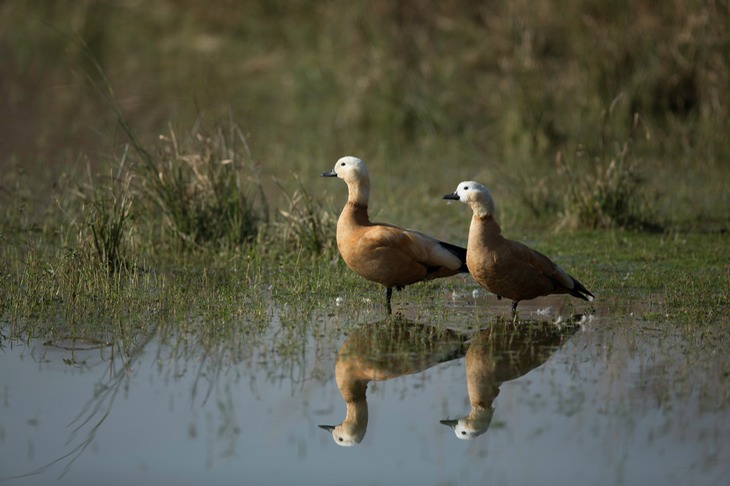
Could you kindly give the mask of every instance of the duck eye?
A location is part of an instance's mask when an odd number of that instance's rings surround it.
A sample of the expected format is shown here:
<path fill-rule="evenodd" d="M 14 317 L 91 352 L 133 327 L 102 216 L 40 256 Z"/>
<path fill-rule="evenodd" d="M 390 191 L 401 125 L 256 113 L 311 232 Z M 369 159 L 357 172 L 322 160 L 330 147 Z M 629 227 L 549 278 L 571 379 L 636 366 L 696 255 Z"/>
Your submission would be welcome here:
<path fill-rule="evenodd" d="M 469 187 L 468 186 L 464 186 L 463 189 L 464 191 L 465 189 L 465 191 L 469 189 Z"/>
<path fill-rule="evenodd" d="M 461 435 L 466 435 L 466 433 L 467 432 L 463 431 L 462 430 Z"/>
<path fill-rule="evenodd" d="M 339 165 L 344 166 L 347 164 L 345 162 L 340 162 L 342 163 Z"/>
<path fill-rule="evenodd" d="M 344 439 L 342 438 L 337 439 L 340 441 L 338 442 L 343 442 Z"/>

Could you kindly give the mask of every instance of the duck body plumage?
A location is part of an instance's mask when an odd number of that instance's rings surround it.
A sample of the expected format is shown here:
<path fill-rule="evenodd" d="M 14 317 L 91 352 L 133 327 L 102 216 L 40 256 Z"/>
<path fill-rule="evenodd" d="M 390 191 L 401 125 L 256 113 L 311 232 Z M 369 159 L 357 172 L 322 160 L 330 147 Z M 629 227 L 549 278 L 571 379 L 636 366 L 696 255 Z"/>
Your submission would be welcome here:
<path fill-rule="evenodd" d="M 343 210 L 337 224 L 337 241 L 338 249 L 347 266 L 365 279 L 378 283 L 388 288 L 401 288 L 424 280 L 450 276 L 466 270 L 466 250 L 443 242 L 419 232 L 384 223 L 373 223 L 369 221 L 366 206 L 348 203 Z"/>
<path fill-rule="evenodd" d="M 583 285 L 543 254 L 517 241 L 509 240 L 502 236 L 500 227 L 492 217 L 480 217 L 474 216 L 471 223 L 467 248 L 467 263 L 475 280 L 489 291 L 499 296 L 517 302 L 551 294 L 569 294 L 585 300 L 591 295 Z"/>
<path fill-rule="evenodd" d="M 467 249 L 444 242 L 423 233 L 389 224 L 371 222 L 368 213 L 370 182 L 368 171 L 363 162 L 358 158 L 347 156 L 338 160 L 333 170 L 322 174 L 327 177 L 337 177 L 342 179 L 348 184 L 348 200 L 338 219 L 336 235 L 338 249 L 346 265 L 356 273 L 366 279 L 380 284 L 386 287 L 386 301 L 389 306 L 393 287 L 399 290 L 404 287 L 421 281 L 451 276 L 468 271 L 466 260 Z"/>
<path fill-rule="evenodd" d="M 584 300 L 592 300 L 594 296 L 584 285 L 570 275 L 546 256 L 522 243 L 504 237 L 498 224 L 494 218 L 494 204 L 490 191 L 485 187 L 473 181 L 459 183 L 455 192 L 444 196 L 445 199 L 458 200 L 467 204 L 472 208 L 473 213 L 469 231 L 466 262 L 471 274 L 480 285 L 500 298 L 506 298 L 512 300 L 514 313 L 518 302 L 552 294 L 568 294 Z"/>

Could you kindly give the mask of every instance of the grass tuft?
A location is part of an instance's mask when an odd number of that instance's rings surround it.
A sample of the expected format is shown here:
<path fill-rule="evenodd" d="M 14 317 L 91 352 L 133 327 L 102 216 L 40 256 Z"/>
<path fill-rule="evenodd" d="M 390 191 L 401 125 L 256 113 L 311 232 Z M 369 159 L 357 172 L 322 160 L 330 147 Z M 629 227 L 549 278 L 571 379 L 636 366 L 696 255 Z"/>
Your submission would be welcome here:
<path fill-rule="evenodd" d="M 652 231 L 662 231 L 662 226 L 657 218 L 656 196 L 648 190 L 648 180 L 642 172 L 642 161 L 632 151 L 633 138 L 619 140 L 609 126 L 610 109 L 604 116 L 604 124 L 599 145 L 595 148 L 580 146 L 572 156 L 565 157 L 563 152 L 558 151 L 555 161 L 555 170 L 535 181 L 522 180 L 520 198 L 535 217 L 555 216 L 557 230 L 600 229 L 622 229 Z M 636 130 L 639 124 L 639 117 L 635 115 L 632 130 Z"/>
<path fill-rule="evenodd" d="M 656 222 L 654 212 L 644 186 L 645 180 L 639 169 L 639 161 L 630 157 L 629 144 L 623 144 L 615 156 L 608 159 L 597 161 L 592 171 L 577 173 L 570 164 L 558 159 L 560 175 L 567 188 L 564 194 L 562 208 L 559 215 L 558 228 L 579 229 L 583 228 L 596 229 L 607 229 L 616 228 L 657 231 L 661 229 L 661 225 Z"/>
<path fill-rule="evenodd" d="M 280 220 L 277 225 L 282 228 L 282 238 L 287 248 L 305 252 L 310 255 L 334 255 L 336 251 L 336 232 L 337 216 L 332 212 L 325 209 L 320 201 L 315 200 L 301 182 L 299 178 L 295 177 L 298 186 L 290 196 L 282 185 L 278 184 L 284 193 L 288 208 L 279 210 Z"/>
<path fill-rule="evenodd" d="M 123 167 L 127 157 L 123 157 L 115 174 L 111 169 L 108 184 L 100 187 L 90 186 L 90 199 L 89 209 L 85 213 L 85 222 L 84 227 L 88 232 L 88 236 L 81 241 L 90 241 L 95 256 L 99 262 L 113 272 L 120 270 L 125 265 L 124 246 L 129 233 L 132 216 L 133 195 L 131 187 L 133 175 Z"/>
<path fill-rule="evenodd" d="M 180 141 L 172 128 L 168 136 L 161 136 L 161 155 L 156 159 L 149 157 L 136 167 L 144 193 L 161 210 L 165 223 L 184 244 L 194 246 L 216 243 L 228 247 L 232 247 L 252 242 L 258 233 L 262 222 L 267 220 L 266 200 L 254 169 L 248 171 L 244 160 L 250 156 L 244 136 L 236 125 L 231 125 L 227 131 L 219 127 L 207 136 L 198 131 L 197 126 Z"/>

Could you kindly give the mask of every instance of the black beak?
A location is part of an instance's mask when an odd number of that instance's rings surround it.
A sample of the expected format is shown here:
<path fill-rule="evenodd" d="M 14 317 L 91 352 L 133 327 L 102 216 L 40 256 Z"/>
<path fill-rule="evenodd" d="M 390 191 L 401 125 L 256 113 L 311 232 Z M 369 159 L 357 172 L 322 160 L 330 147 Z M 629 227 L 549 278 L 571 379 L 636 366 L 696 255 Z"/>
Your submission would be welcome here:
<path fill-rule="evenodd" d="M 443 199 L 450 200 L 460 200 L 460 198 L 456 192 L 449 194 L 443 196 Z"/>
<path fill-rule="evenodd" d="M 321 173 L 321 176 L 324 177 L 336 177 L 337 175 L 335 171 L 333 170 L 332 170 L 325 172 Z"/>
<path fill-rule="evenodd" d="M 440 420 L 440 423 L 444 425 L 446 425 L 454 429 L 458 423 L 458 420 Z"/>
<path fill-rule="evenodd" d="M 327 431 L 332 432 L 335 428 L 337 426 L 331 425 L 319 425 L 318 427 Z"/>

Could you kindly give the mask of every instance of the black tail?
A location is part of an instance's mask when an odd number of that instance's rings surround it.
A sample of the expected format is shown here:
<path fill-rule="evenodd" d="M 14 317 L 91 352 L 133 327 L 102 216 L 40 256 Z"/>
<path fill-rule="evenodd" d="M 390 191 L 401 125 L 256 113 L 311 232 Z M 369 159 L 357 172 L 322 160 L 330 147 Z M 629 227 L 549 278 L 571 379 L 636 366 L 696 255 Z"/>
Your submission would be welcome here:
<path fill-rule="evenodd" d="M 574 288 L 569 290 L 570 295 L 589 301 L 596 297 L 592 293 L 585 288 L 586 287 L 574 278 L 573 277 Z"/>
<path fill-rule="evenodd" d="M 448 243 L 440 241 L 440 244 L 450 252 L 456 256 L 461 260 L 462 264 L 459 270 L 460 272 L 467 273 L 469 272 L 466 262 L 466 255 L 467 251 L 465 248 L 461 247 Z"/>

